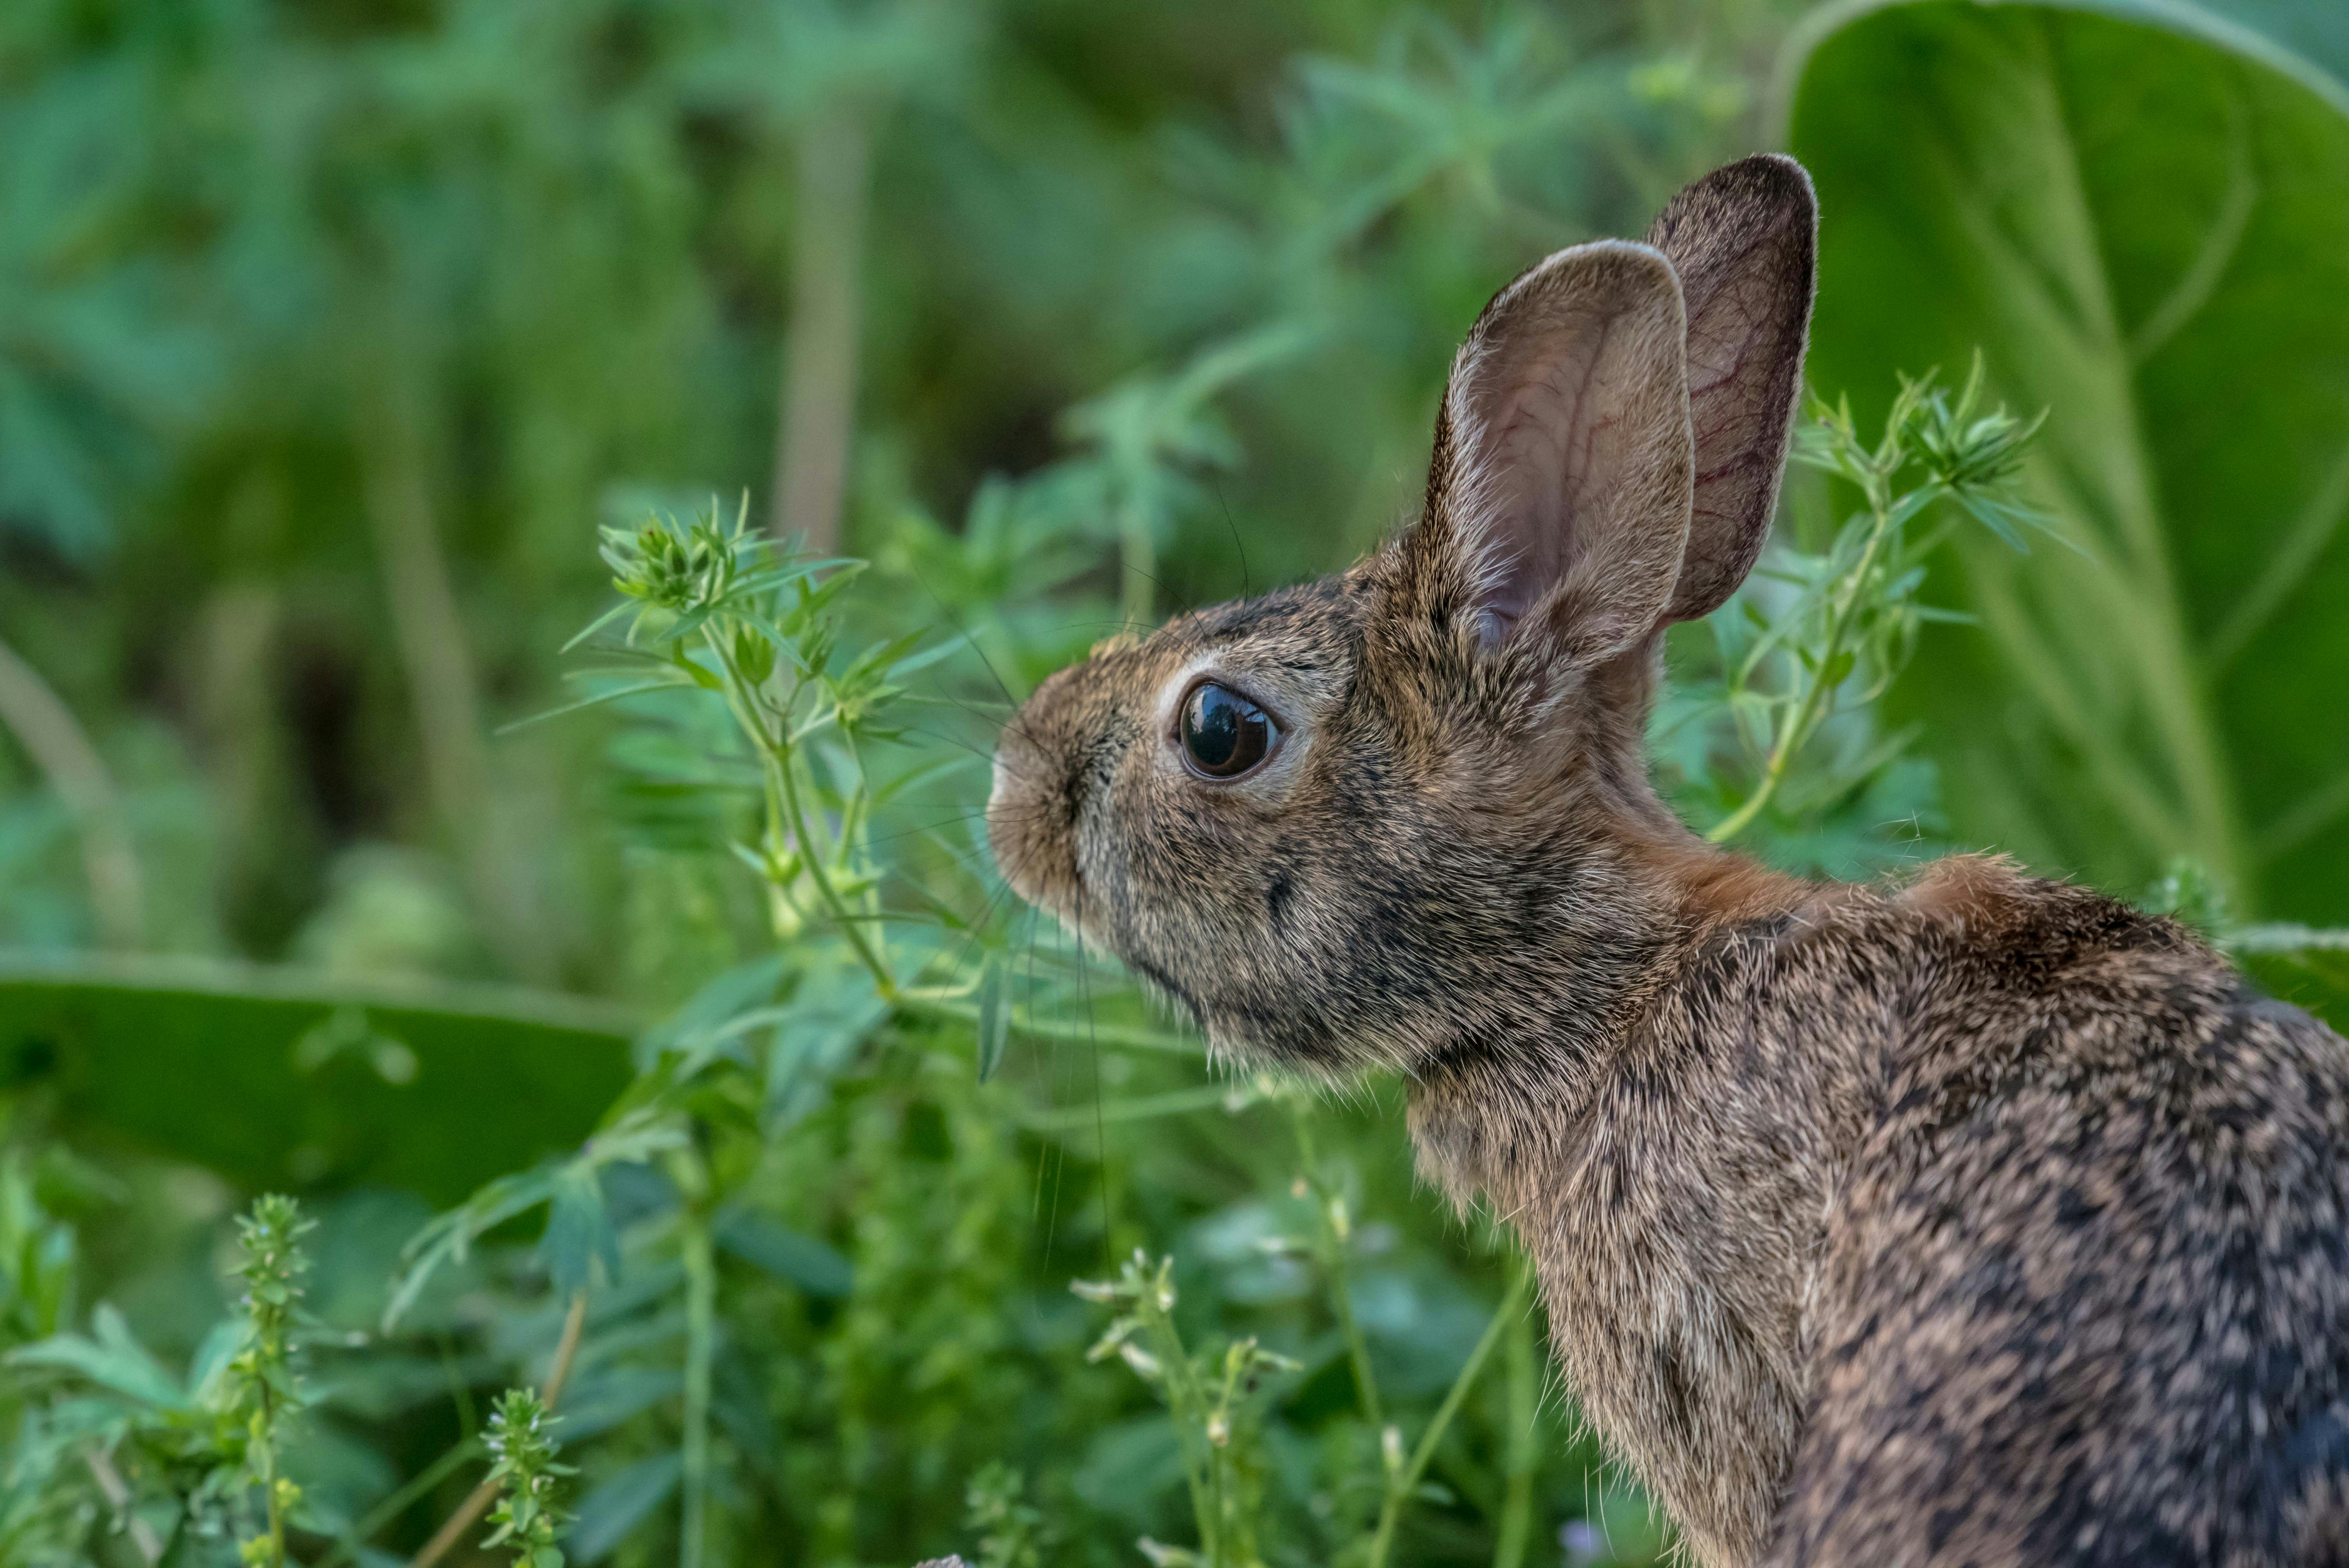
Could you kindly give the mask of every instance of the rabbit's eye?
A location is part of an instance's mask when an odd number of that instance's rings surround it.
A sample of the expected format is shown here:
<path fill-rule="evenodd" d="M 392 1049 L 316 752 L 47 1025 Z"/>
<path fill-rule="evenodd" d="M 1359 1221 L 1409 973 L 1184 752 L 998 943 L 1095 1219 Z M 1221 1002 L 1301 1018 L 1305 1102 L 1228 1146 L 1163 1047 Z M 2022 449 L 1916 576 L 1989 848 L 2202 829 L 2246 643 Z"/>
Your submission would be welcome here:
<path fill-rule="evenodd" d="M 1179 721 L 1179 739 L 1193 769 L 1211 779 L 1230 779 L 1246 773 L 1265 760 L 1278 732 L 1269 717 L 1252 701 L 1226 686 L 1205 681 L 1193 688 L 1184 700 Z"/>

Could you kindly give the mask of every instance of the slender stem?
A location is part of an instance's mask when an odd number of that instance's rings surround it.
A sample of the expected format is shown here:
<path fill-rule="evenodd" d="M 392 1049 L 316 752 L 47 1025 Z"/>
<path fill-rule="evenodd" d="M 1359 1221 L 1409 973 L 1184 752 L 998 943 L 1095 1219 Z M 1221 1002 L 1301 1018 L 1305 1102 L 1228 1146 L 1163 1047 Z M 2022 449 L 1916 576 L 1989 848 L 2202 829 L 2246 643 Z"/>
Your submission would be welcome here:
<path fill-rule="evenodd" d="M 1875 486 L 1867 491 L 1874 523 L 1859 561 L 1846 576 L 1832 608 L 1825 648 L 1795 709 L 1780 732 L 1754 792 L 1736 810 L 1704 835 L 1713 843 L 1727 842 L 1750 824 L 1777 790 L 1801 746 L 1808 739 L 1835 690 L 1831 676 L 1876 560 L 1889 534 L 1893 503 Z"/>
<path fill-rule="evenodd" d="M 900 992 L 897 983 L 873 945 L 862 924 L 852 917 L 823 864 L 824 858 L 807 831 L 805 816 L 793 770 L 786 758 L 779 760 L 783 801 L 792 836 L 802 847 L 802 858 L 818 895 L 859 957 L 874 976 L 877 990 L 884 1000 L 895 1004 Z"/>
<path fill-rule="evenodd" d="M 795 137 L 797 198 L 792 248 L 791 317 L 777 443 L 772 522 L 778 537 L 800 536 L 812 549 L 824 553 L 836 547 L 854 431 L 861 321 L 859 275 L 871 163 L 870 109 L 847 104 L 815 116 Z"/>
<path fill-rule="evenodd" d="M 263 1398 L 264 1429 L 267 1433 L 263 1454 L 263 1482 L 272 1568 L 284 1568 L 285 1554 L 284 1504 L 278 1481 L 275 1448 L 274 1413 L 265 1387 Z"/>
<path fill-rule="evenodd" d="M 1154 617 L 1155 582 L 1155 542 L 1147 516 L 1139 500 L 1131 498 L 1119 513 L 1122 612 L 1128 627 L 1138 630 L 1147 626 Z"/>
<path fill-rule="evenodd" d="M 1143 1029 L 1040 1018 L 1015 1009 L 1009 1026 L 1012 1031 L 1033 1038 L 1107 1047 L 1154 1050 L 1196 1056 L 1203 1048 L 1197 1040 Z M 976 1023 L 978 1007 L 903 988 L 894 1001 L 906 1011 Z"/>
<path fill-rule="evenodd" d="M 482 1451 L 479 1441 L 470 1435 L 460 1439 L 430 1465 L 354 1524 L 342 1537 L 335 1548 L 313 1568 L 337 1568 L 345 1562 L 355 1561 L 362 1545 L 416 1502 L 435 1489 L 450 1473 Z"/>
<path fill-rule="evenodd" d="M 1195 1449 L 1206 1440 L 1207 1410 L 1187 1351 L 1171 1317 L 1159 1304 L 1154 1285 L 1146 1287 L 1134 1305 L 1159 1362 L 1178 1436 L 1178 1444 L 1199 1537 L 1201 1553 L 1214 1568 L 1222 1568 L 1220 1513 L 1216 1504 L 1217 1468 L 1211 1443 L 1205 1474 Z M 1199 1435 L 1195 1440 L 1187 1436 L 1195 1428 Z"/>
<path fill-rule="evenodd" d="M 1324 1178 L 1310 1132 L 1309 1117 L 1293 1099 L 1288 1105 L 1304 1176 L 1315 1200 L 1321 1260 L 1340 1332 L 1346 1345 L 1361 1412 L 1374 1434 L 1384 1425 L 1382 1407 L 1369 1355 L 1367 1341 L 1355 1315 L 1350 1288 L 1349 1231 L 1341 1194 Z"/>
<path fill-rule="evenodd" d="M 111 1507 L 127 1522 L 128 1532 L 141 1559 L 150 1565 L 159 1562 L 163 1553 L 163 1543 L 150 1524 L 131 1511 L 132 1496 L 129 1487 L 106 1453 L 95 1449 L 84 1452 L 85 1463 Z"/>
<path fill-rule="evenodd" d="M 709 1426 L 715 1336 L 716 1274 L 710 1231 L 705 1215 L 695 1212 L 685 1222 L 682 1241 L 687 1280 L 687 1331 L 682 1456 L 682 1515 L 678 1568 L 700 1568 L 705 1560 L 709 1465 Z"/>
<path fill-rule="evenodd" d="M 133 842 L 111 774 L 69 707 L 33 667 L 5 645 L 0 645 L 0 721 L 16 735 L 75 821 L 99 931 L 107 946 L 132 950 L 140 944 L 143 922 L 141 879 Z"/>
<path fill-rule="evenodd" d="M 1536 1438 L 1537 1399 L 1537 1362 L 1532 1314 L 1521 1311 L 1509 1325 L 1504 1348 L 1507 1424 L 1505 1466 L 1506 1485 L 1493 1568 L 1522 1568 L 1531 1541 L 1538 1451 Z"/>
<path fill-rule="evenodd" d="M 469 892 L 494 944 L 525 975 L 546 979 L 554 968 L 543 922 L 534 917 L 529 866 L 512 834 L 500 830 L 500 804 L 481 717 L 478 674 L 436 522 L 420 368 L 394 355 L 371 369 L 379 383 L 367 391 L 364 412 L 370 440 L 363 458 L 366 505 L 421 749 L 428 797 L 466 876 Z"/>
<path fill-rule="evenodd" d="M 1489 1355 L 1512 1321 L 1523 1313 L 1528 1273 L 1522 1264 L 1513 1271 L 1511 1281 L 1495 1314 L 1403 1468 L 1388 1476 L 1386 1492 L 1365 1568 L 1385 1568 L 1403 1502 L 1413 1494 L 1450 1424 L 1468 1394 Z"/>
<path fill-rule="evenodd" d="M 408 1568 L 429 1568 L 456 1546 L 469 1529 L 489 1510 L 497 1496 L 498 1482 L 484 1479 L 409 1563 Z M 541 1391 L 542 1403 L 550 1413 L 554 1409 L 571 1371 L 583 1336 L 587 1297 L 584 1289 L 574 1294 L 569 1307 L 548 1377 Z"/>
<path fill-rule="evenodd" d="M 861 961 L 874 975 L 879 994 L 885 1001 L 896 1006 L 902 994 L 895 979 L 830 880 L 824 850 L 810 833 L 788 746 L 778 739 L 758 716 L 750 684 L 735 663 L 716 622 L 705 631 L 706 643 L 723 670 L 730 704 L 740 725 L 760 750 L 788 830 L 819 899 Z"/>

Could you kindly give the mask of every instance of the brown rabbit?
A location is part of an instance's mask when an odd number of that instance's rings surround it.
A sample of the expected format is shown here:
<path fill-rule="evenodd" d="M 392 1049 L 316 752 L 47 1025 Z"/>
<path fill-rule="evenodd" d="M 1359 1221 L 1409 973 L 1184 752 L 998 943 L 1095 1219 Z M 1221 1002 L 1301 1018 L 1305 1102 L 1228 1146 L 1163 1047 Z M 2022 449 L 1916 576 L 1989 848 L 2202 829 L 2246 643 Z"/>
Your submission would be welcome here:
<path fill-rule="evenodd" d="M 1819 884 L 1776 874 L 1698 841 L 1651 791 L 1641 743 L 1666 624 L 1714 610 L 1749 570 L 1767 532 L 1798 384 L 1813 286 L 1815 204 L 1799 165 L 1757 156 L 1682 191 L 1640 244 L 1605 241 L 1559 252 L 1506 287 L 1474 325 L 1443 400 L 1423 517 L 1377 554 L 1343 573 L 1114 642 L 1043 685 L 1002 737 L 988 827 L 1006 876 L 1194 1014 L 1216 1050 L 1325 1076 L 1381 1065 L 1406 1074 L 1422 1170 L 1463 1204 L 1480 1195 L 1516 1225 L 1538 1266 L 1559 1367 L 1584 1410 L 1667 1508 L 1704 1564 L 2349 1563 L 2349 1046 L 2302 1012 L 2262 997 L 2185 928 L 1989 858 L 1950 858 L 1899 887 Z"/>

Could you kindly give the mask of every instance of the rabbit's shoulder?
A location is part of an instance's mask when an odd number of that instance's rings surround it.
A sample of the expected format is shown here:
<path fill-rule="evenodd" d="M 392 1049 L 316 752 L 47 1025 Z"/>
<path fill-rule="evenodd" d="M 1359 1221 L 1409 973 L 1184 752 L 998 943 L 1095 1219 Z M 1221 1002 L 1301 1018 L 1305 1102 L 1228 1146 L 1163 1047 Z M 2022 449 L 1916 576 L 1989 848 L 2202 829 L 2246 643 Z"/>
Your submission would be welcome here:
<path fill-rule="evenodd" d="M 1920 878 L 1906 913 L 1919 914 L 1900 1032 L 1886 1053 L 1880 1100 L 1828 1206 L 1812 1319 L 1814 1398 L 1775 1561 L 1952 1559 L 2133 1563 L 2177 1557 L 2290 1562 L 2349 1490 L 2349 1044 L 2304 1012 L 2264 995 L 2180 925 L 2082 891 L 1978 861 Z"/>

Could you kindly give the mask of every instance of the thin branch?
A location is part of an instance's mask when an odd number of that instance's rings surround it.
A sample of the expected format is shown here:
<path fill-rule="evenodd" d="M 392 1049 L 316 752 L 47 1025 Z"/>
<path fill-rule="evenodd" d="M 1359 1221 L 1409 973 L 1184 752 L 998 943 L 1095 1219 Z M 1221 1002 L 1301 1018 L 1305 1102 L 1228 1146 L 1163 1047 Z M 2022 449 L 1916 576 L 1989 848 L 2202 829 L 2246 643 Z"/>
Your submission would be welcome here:
<path fill-rule="evenodd" d="M 390 610 L 396 645 L 414 711 L 433 812 L 459 857 L 482 928 L 510 963 L 530 978 L 545 979 L 553 969 L 541 921 L 533 917 L 523 858 L 498 825 L 498 801 L 481 717 L 478 676 L 434 516 L 428 437 L 416 370 L 393 355 L 375 370 L 377 380 L 362 405 L 368 431 L 363 456 L 366 507 Z"/>
<path fill-rule="evenodd" d="M 111 774 L 68 707 L 29 665 L 4 644 L 0 644 L 0 721 L 18 737 L 77 823 L 98 927 L 107 946 L 132 950 L 140 945 L 143 924 L 141 878 L 133 843 Z"/>
<path fill-rule="evenodd" d="M 871 162 L 871 129 L 859 108 L 843 106 L 802 127 L 796 139 L 797 200 L 793 225 L 791 313 L 772 497 L 772 528 L 777 537 L 798 537 L 821 554 L 836 546 L 854 431 L 861 318 L 859 274 Z"/>
<path fill-rule="evenodd" d="M 128 1532 L 136 1550 L 149 1565 L 159 1563 L 163 1552 L 163 1544 L 150 1524 L 130 1511 L 131 1492 L 108 1455 L 95 1449 L 84 1452 L 85 1462 L 111 1507 L 126 1518 Z"/>
<path fill-rule="evenodd" d="M 408 1568 L 430 1568 L 457 1545 L 467 1532 L 475 1525 L 496 1500 L 498 1484 L 487 1479 L 473 1491 L 410 1561 Z M 583 1336 L 587 1297 L 584 1289 L 574 1295 L 548 1377 L 541 1391 L 541 1400 L 550 1412 L 554 1409 L 573 1366 Z"/>
<path fill-rule="evenodd" d="M 1406 1463 L 1391 1470 L 1386 1478 L 1386 1492 L 1368 1557 L 1369 1568 L 1385 1568 L 1403 1502 L 1414 1492 L 1441 1440 L 1506 1327 L 1524 1311 L 1531 1271 L 1522 1258 L 1512 1270 L 1509 1284 L 1496 1310 Z"/>

